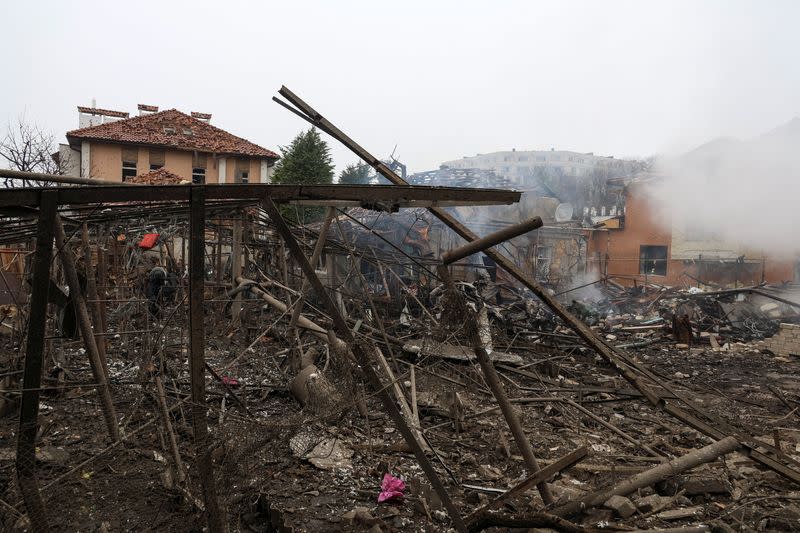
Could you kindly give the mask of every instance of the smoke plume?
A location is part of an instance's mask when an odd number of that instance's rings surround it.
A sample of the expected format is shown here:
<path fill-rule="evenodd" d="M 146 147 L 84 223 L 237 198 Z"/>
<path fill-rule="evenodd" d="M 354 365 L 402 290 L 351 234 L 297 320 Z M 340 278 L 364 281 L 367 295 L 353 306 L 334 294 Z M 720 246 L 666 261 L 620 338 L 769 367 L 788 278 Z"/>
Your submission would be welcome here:
<path fill-rule="evenodd" d="M 664 176 L 654 184 L 654 195 L 663 220 L 673 226 L 682 224 L 686 227 L 699 228 L 706 239 L 741 247 L 752 253 L 764 253 L 775 258 L 786 259 L 795 258 L 800 250 L 800 133 L 800 117 L 755 139 L 743 140 L 723 138 L 712 141 L 682 156 L 660 158 L 656 166 L 656 173 Z"/>

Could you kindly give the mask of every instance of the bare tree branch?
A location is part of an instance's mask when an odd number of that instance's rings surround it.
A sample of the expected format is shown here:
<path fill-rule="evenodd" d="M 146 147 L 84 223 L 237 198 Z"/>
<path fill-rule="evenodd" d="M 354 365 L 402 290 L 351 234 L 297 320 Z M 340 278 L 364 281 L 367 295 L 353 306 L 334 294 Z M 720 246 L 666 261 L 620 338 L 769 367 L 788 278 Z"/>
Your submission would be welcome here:
<path fill-rule="evenodd" d="M 55 135 L 42 129 L 35 123 L 27 120 L 24 113 L 17 117 L 16 121 L 10 121 L 7 126 L 6 134 L 0 141 L 0 157 L 6 160 L 10 168 L 21 171 L 54 174 L 63 174 L 62 167 L 53 155 L 56 151 Z M 5 178 L 2 185 L 7 188 L 18 186 L 29 187 L 33 186 L 46 185 L 45 183 L 36 183 L 23 180 L 22 181 Z"/>

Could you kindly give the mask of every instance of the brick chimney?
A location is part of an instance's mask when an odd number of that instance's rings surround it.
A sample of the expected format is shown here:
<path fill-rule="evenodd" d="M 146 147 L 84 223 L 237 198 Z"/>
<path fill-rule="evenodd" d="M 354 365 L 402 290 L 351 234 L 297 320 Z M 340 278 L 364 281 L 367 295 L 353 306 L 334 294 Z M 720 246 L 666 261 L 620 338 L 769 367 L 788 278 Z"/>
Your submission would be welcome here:
<path fill-rule="evenodd" d="M 207 123 L 210 123 L 211 117 L 212 116 L 210 113 L 206 113 L 196 112 L 192 111 L 191 114 L 192 117 L 203 121 Z"/>
<path fill-rule="evenodd" d="M 143 104 L 138 104 L 139 117 L 140 116 L 146 115 L 158 112 L 158 106 L 155 106 Z"/>

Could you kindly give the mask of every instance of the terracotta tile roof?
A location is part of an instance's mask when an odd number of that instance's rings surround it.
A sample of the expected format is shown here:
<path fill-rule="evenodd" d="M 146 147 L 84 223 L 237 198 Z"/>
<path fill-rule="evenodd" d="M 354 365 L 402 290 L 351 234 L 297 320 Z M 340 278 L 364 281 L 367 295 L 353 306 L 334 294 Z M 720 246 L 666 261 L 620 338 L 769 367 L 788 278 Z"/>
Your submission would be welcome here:
<path fill-rule="evenodd" d="M 158 106 L 149 105 L 143 104 L 138 104 L 138 109 L 140 110 L 152 112 L 157 112 L 158 110 Z"/>
<path fill-rule="evenodd" d="M 192 112 L 191 111 L 191 116 L 195 118 L 207 120 L 210 120 L 212 115 L 210 113 Z"/>
<path fill-rule="evenodd" d="M 279 158 L 278 154 L 186 114 L 174 109 L 154 113 L 70 131 L 66 135 L 70 142 L 81 139 L 106 141 L 118 143 L 150 145 L 189 151 L 199 151 L 223 154 L 270 158 Z"/>
<path fill-rule="evenodd" d="M 190 183 L 190 181 L 163 168 L 159 168 L 126 180 L 126 183 L 131 183 L 151 185 L 165 185 L 185 183 Z"/>
<path fill-rule="evenodd" d="M 78 111 L 82 113 L 92 114 L 97 115 L 102 115 L 123 118 L 128 118 L 130 113 L 124 112 L 104 109 L 98 108 L 86 107 L 78 106 Z"/>

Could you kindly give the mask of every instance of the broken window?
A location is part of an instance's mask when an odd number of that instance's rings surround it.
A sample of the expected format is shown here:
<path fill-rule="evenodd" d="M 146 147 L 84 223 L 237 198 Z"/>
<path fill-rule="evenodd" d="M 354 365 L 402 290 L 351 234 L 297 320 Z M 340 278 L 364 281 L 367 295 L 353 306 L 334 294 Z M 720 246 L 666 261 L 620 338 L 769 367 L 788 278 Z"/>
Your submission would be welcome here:
<path fill-rule="evenodd" d="M 149 162 L 150 170 L 155 170 L 164 167 L 165 163 L 165 150 L 161 149 L 149 149 Z"/>
<path fill-rule="evenodd" d="M 137 173 L 138 149 L 134 147 L 130 148 L 122 147 L 122 181 L 125 182 L 128 178 L 135 177 Z"/>
<path fill-rule="evenodd" d="M 653 245 L 640 245 L 640 266 L 639 270 L 640 274 L 666 276 L 667 270 L 667 246 Z"/>
<path fill-rule="evenodd" d="M 235 183 L 248 183 L 249 179 L 249 167 L 250 163 L 248 159 L 244 158 L 236 159 L 235 176 Z"/>
<path fill-rule="evenodd" d="M 205 179 L 208 155 L 205 153 L 194 152 L 193 157 L 192 182 L 198 184 L 205 183 Z"/>

